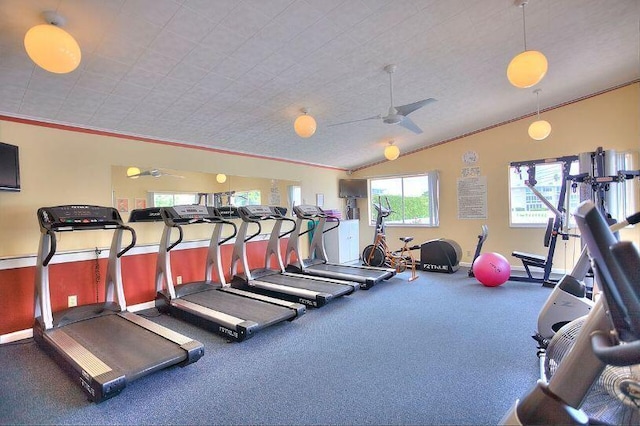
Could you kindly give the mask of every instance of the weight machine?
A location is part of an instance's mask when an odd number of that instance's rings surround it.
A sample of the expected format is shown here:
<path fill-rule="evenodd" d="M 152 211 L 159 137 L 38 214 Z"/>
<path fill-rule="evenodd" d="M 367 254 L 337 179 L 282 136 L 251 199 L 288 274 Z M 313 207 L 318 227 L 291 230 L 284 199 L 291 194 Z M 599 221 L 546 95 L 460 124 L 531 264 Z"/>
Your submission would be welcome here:
<path fill-rule="evenodd" d="M 587 200 L 592 200 L 598 209 L 608 220 L 611 226 L 615 221 L 607 211 L 606 205 L 618 204 L 610 200 L 610 184 L 615 183 L 620 183 L 640 176 L 640 170 L 616 170 L 615 159 L 616 155 L 615 151 L 606 151 L 599 147 L 593 152 L 588 152 L 577 155 L 510 163 L 511 167 L 516 167 L 516 172 L 521 173 L 521 169 L 526 167 L 528 177 L 525 184 L 530 191 L 553 213 L 554 217 L 549 218 L 544 238 L 544 246 L 548 248 L 546 256 L 514 251 L 511 255 L 521 260 L 525 269 L 527 276 L 511 276 L 509 280 L 518 281 L 537 282 L 546 287 L 554 287 L 557 281 L 550 278 L 554 253 L 558 236 L 564 240 L 580 236 L 567 232 L 568 216 L 567 217 L 568 201 L 567 192 L 569 187 L 572 192 L 580 191 L 580 202 Z M 562 183 L 556 206 L 550 201 L 536 188 L 536 165 L 561 162 L 562 168 Z M 579 162 L 580 173 L 574 175 L 570 174 L 571 165 L 575 160 Z M 534 276 L 530 268 L 542 269 L 542 276 Z M 623 213 L 616 216 L 625 217 Z"/>

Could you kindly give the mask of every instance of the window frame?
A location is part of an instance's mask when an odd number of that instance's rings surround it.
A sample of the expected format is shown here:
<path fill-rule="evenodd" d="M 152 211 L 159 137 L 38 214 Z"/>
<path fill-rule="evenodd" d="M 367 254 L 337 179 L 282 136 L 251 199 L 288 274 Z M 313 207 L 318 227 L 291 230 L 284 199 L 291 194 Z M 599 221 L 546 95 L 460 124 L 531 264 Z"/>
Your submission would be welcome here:
<path fill-rule="evenodd" d="M 369 226 L 375 227 L 376 221 L 376 212 L 373 203 L 378 201 L 377 197 L 385 194 L 372 194 L 372 182 L 377 181 L 400 179 L 401 189 L 401 200 L 403 208 L 402 214 L 402 223 L 385 221 L 385 226 L 390 227 L 413 227 L 434 228 L 439 227 L 439 174 L 438 170 L 428 171 L 429 172 L 410 174 L 383 176 L 372 177 L 367 179 L 368 191 L 368 210 Z M 427 177 L 428 204 L 429 202 L 427 214 L 428 223 L 413 223 L 407 222 L 404 211 L 405 201 L 405 179 L 416 178 L 419 177 Z"/>

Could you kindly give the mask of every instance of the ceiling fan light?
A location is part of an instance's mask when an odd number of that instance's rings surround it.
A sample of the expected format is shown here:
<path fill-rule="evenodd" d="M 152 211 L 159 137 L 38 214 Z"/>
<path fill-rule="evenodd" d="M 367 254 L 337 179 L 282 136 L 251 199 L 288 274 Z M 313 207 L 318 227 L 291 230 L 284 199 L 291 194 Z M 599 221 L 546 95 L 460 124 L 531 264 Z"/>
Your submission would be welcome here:
<path fill-rule="evenodd" d="M 551 131 L 551 126 L 549 122 L 545 120 L 538 120 L 532 123 L 531 123 L 528 129 L 528 133 L 531 138 L 538 141 L 546 139 L 550 135 Z"/>
<path fill-rule="evenodd" d="M 508 79 L 513 86 L 520 88 L 529 88 L 540 82 L 546 74 L 548 67 L 548 62 L 545 56 L 541 52 L 532 50 L 527 50 L 515 56 L 508 65 L 507 72 Z"/>
<path fill-rule="evenodd" d="M 137 179 L 139 176 L 141 172 L 139 168 L 135 167 L 129 167 L 127 170 L 127 177 L 131 178 L 132 179 Z"/>
<path fill-rule="evenodd" d="M 66 31 L 52 24 L 43 24 L 34 26 L 25 33 L 24 43 L 25 49 L 29 57 L 39 66 L 47 71 L 54 73 L 62 74 L 71 72 L 77 68 L 81 60 L 81 51 L 79 46 L 75 39 Z"/>
<path fill-rule="evenodd" d="M 216 175 L 216 181 L 221 184 L 226 182 L 227 178 L 228 177 L 224 174 L 220 173 Z"/>
<path fill-rule="evenodd" d="M 294 129 L 297 135 L 303 138 L 309 138 L 315 133 L 317 125 L 316 120 L 311 116 L 306 113 L 297 118 L 294 123 Z"/>
<path fill-rule="evenodd" d="M 385 146 L 384 155 L 387 160 L 392 161 L 398 158 L 400 154 L 400 152 L 399 148 L 395 145 L 390 144 L 386 148 Z"/>

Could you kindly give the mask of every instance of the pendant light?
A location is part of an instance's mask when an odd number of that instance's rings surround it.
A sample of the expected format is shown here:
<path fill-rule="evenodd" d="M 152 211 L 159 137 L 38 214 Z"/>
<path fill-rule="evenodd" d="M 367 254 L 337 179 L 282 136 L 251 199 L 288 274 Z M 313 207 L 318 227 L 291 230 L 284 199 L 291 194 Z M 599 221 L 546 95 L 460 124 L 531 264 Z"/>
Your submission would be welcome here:
<path fill-rule="evenodd" d="M 388 142 L 388 146 L 385 147 L 384 151 L 384 155 L 387 160 L 391 161 L 395 160 L 399 157 L 400 153 L 400 152 L 399 148 L 395 145 L 393 140 L 392 140 Z"/>
<path fill-rule="evenodd" d="M 524 51 L 513 58 L 509 64 L 507 70 L 507 77 L 511 84 L 519 88 L 529 88 L 540 82 L 546 74 L 548 67 L 548 62 L 545 56 L 541 52 L 533 50 L 527 50 L 526 39 L 525 7 L 529 0 L 516 0 L 515 4 L 522 8 L 523 22 L 524 46 Z"/>
<path fill-rule="evenodd" d="M 35 26 L 28 30 L 24 38 L 24 43 L 25 49 L 29 57 L 39 66 L 45 70 L 54 73 L 62 74 L 71 72 L 77 68 L 81 60 L 81 51 L 79 46 L 75 39 L 67 32 L 60 27 L 64 25 L 66 21 L 62 16 L 52 11 L 42 13 L 46 23 Z"/>
<path fill-rule="evenodd" d="M 542 89 L 537 89 L 533 91 L 535 92 L 537 99 L 537 120 L 530 124 L 528 131 L 529 136 L 533 139 L 538 141 L 546 139 L 550 135 L 551 131 L 551 126 L 549 122 L 545 120 L 540 120 L 539 92 L 540 93 Z"/>
<path fill-rule="evenodd" d="M 227 178 L 226 174 L 220 173 L 216 175 L 216 181 L 221 184 L 226 182 Z"/>
<path fill-rule="evenodd" d="M 317 124 L 314 118 L 308 114 L 310 110 L 306 107 L 301 109 L 302 115 L 297 118 L 294 123 L 294 129 L 297 135 L 303 138 L 309 138 L 315 133 Z"/>
<path fill-rule="evenodd" d="M 128 168 L 126 173 L 129 178 L 133 179 L 137 179 L 140 175 L 141 171 L 138 167 L 133 166 Z"/>

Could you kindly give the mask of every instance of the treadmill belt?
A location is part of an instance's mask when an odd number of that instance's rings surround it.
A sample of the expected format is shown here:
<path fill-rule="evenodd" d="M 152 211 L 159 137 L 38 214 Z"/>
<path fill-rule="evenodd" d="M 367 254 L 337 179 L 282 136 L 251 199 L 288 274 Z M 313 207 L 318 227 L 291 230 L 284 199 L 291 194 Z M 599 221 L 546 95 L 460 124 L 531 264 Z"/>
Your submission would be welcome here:
<path fill-rule="evenodd" d="M 328 282 L 306 278 L 299 278 L 277 274 L 273 274 L 257 278 L 255 280 L 276 284 L 323 293 L 331 294 L 336 296 L 352 292 L 353 290 L 353 286 Z"/>
<path fill-rule="evenodd" d="M 186 352 L 179 345 L 164 338 L 115 314 L 95 318 L 66 325 L 60 329 L 66 333 L 81 344 L 113 369 L 118 369 L 126 375 L 128 381 L 177 363 L 186 359 Z"/>
<path fill-rule="evenodd" d="M 296 315 L 295 310 L 289 308 L 226 292 L 223 290 L 212 289 L 182 297 L 181 299 L 242 319 L 253 321 L 263 326 L 291 318 Z"/>
<path fill-rule="evenodd" d="M 361 268 L 350 266 L 334 264 L 317 264 L 308 267 L 307 269 L 324 271 L 331 272 L 335 272 L 374 279 L 377 279 L 388 275 L 389 273 L 385 271 L 379 271 L 365 268 Z"/>

